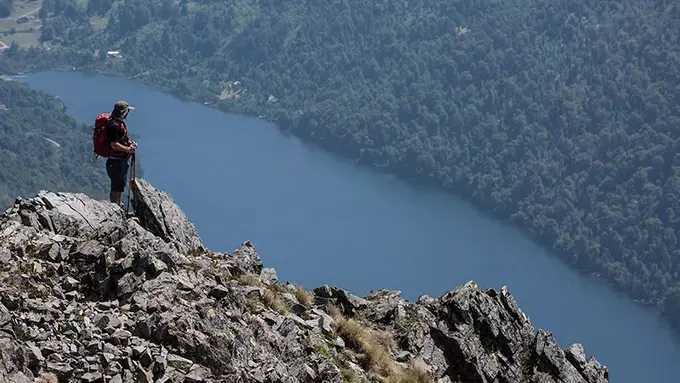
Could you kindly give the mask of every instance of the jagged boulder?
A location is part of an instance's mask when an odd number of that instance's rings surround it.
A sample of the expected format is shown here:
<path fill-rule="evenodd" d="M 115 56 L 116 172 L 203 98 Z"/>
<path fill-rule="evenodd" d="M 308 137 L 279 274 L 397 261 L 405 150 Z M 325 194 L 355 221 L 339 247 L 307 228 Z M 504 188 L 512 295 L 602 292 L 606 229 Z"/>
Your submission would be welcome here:
<path fill-rule="evenodd" d="M 156 189 L 143 179 L 139 179 L 132 180 L 131 190 L 133 194 L 132 203 L 135 213 L 144 227 L 157 236 L 176 245 L 178 250 L 185 252 L 195 249 L 203 248 L 204 246 L 193 224 L 186 217 L 183 212 L 174 202 L 168 193 Z"/>
<path fill-rule="evenodd" d="M 370 303 L 364 314 L 370 320 L 393 332 L 405 359 L 421 358 L 433 375 L 444 378 L 439 382 L 608 382 L 608 370 L 591 357 L 587 362 L 581 345 L 574 345 L 567 351 L 561 349 L 550 333 L 543 330 L 535 331 L 529 319 L 519 308 L 505 286 L 499 292 L 494 289 L 480 290 L 473 280 L 461 287 L 447 292 L 438 299 L 423 295 L 414 303 L 407 302 L 399 297 L 399 291 L 378 290 L 369 294 L 368 299 Z"/>
<path fill-rule="evenodd" d="M 128 218 L 119 206 L 75 193 L 40 192 L 35 198 L 20 199 L 0 217 L 0 382 L 325 382 L 360 381 L 515 382 L 608 383 L 607 369 L 586 356 L 580 344 L 562 350 L 548 331 L 535 331 L 506 288 L 482 291 L 472 282 L 435 298 L 423 296 L 416 302 L 405 302 L 396 291 L 376 290 L 363 299 L 335 286 L 319 286 L 311 293 L 298 286 L 279 283 L 274 270 L 264 267 L 254 245 L 246 240 L 230 254 L 206 250 L 194 227 L 168 194 L 139 179 L 133 183 L 135 218 Z"/>

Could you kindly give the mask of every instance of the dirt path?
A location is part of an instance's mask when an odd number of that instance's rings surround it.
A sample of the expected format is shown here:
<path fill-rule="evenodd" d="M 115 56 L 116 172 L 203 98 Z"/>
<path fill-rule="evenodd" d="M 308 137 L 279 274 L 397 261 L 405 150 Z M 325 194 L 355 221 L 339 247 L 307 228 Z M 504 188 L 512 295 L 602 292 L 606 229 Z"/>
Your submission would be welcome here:
<path fill-rule="evenodd" d="M 31 15 L 37 12 L 42 8 L 40 7 L 37 8 L 32 10 L 22 15 L 21 15 L 14 17 L 9 16 L 4 18 L 0 18 L 0 21 L 12 20 L 15 21 L 23 17 L 26 17 Z"/>
<path fill-rule="evenodd" d="M 39 7 L 35 9 L 17 17 L 14 19 L 16 20 L 23 17 L 26 17 L 37 12 L 42 8 L 40 7 Z"/>

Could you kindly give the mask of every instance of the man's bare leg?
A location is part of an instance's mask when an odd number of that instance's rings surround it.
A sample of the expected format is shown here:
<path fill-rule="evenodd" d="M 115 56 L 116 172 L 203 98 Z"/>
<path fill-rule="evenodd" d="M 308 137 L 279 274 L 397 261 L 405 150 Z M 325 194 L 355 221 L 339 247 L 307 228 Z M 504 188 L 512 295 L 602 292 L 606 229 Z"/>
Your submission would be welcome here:
<path fill-rule="evenodd" d="M 112 192 L 114 191 L 110 192 L 110 200 L 112 203 L 121 204 L 122 196 L 123 193 L 121 192 Z"/>

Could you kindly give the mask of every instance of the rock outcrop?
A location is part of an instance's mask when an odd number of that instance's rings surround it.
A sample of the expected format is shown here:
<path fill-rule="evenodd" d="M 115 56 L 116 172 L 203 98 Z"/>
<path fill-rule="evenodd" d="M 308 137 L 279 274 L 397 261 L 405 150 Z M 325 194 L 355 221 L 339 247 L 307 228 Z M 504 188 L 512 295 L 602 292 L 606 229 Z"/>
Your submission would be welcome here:
<path fill-rule="evenodd" d="M 362 299 L 339 287 L 321 286 L 309 291 L 296 285 L 278 283 L 275 270 L 264 267 L 252 243 L 244 242 L 231 254 L 206 250 L 194 227 L 168 195 L 142 180 L 135 181 L 134 196 L 135 218 L 127 218 L 119 206 L 81 194 L 42 192 L 30 199 L 20 199 L 0 217 L 0 382 L 342 382 L 377 381 L 400 382 L 532 382 L 597 383 L 608 382 L 608 369 L 586 355 L 579 343 L 563 350 L 546 330 L 535 331 L 506 288 L 481 290 L 472 281 L 437 298 L 424 296 L 412 303 L 400 298 L 398 291 L 377 290 Z"/>

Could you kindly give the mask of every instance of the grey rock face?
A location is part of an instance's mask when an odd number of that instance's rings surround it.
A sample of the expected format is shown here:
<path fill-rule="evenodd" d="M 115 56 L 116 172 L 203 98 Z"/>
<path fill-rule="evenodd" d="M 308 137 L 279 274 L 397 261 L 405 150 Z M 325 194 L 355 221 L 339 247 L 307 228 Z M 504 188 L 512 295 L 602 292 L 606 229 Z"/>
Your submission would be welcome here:
<path fill-rule="evenodd" d="M 136 218 L 128 220 L 119 206 L 78 194 L 43 192 L 30 199 L 18 198 L 14 206 L 0 216 L 0 382 L 341 382 L 357 378 L 372 381 L 469 382 L 608 383 L 608 372 L 578 344 L 562 350 L 548 331 L 534 329 L 506 288 L 481 290 L 472 281 L 437 298 L 423 296 L 416 302 L 403 301 L 398 291 L 376 290 L 363 299 L 335 286 L 319 286 L 311 293 L 296 286 L 279 283 L 275 270 L 264 267 L 254 245 L 247 240 L 230 254 L 207 251 L 192 224 L 168 195 L 138 178 L 134 188 Z"/>
<path fill-rule="evenodd" d="M 184 252 L 194 249 L 204 248 L 204 246 L 194 226 L 186 217 L 181 209 L 175 204 L 170 196 L 167 192 L 160 191 L 154 188 L 147 181 L 138 178 L 134 181 L 131 189 L 133 193 L 133 206 L 136 214 L 145 228 L 154 234 L 159 237 L 177 244 L 180 250 Z"/>

